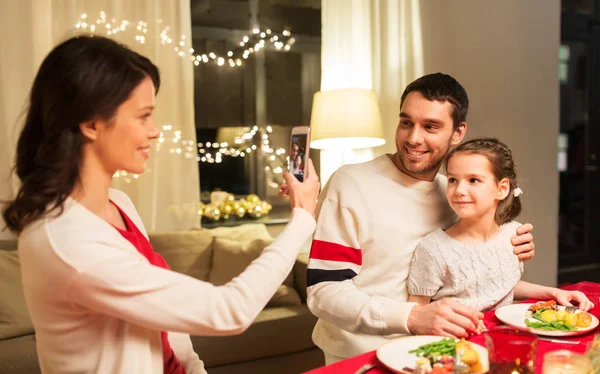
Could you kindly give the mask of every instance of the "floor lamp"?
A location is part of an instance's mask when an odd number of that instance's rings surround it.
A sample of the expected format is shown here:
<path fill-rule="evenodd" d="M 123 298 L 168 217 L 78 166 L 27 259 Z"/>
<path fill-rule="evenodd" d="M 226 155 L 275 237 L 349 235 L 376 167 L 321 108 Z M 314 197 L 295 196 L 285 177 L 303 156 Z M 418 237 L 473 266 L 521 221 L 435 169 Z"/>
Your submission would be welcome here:
<path fill-rule="evenodd" d="M 320 174 L 321 184 L 324 185 L 332 174 L 341 166 L 345 164 L 367 161 L 373 158 L 372 147 L 384 145 L 382 122 L 376 95 L 373 90 L 352 88 L 317 92 L 314 96 L 311 117 L 311 148 L 320 149 L 321 153 Z"/>

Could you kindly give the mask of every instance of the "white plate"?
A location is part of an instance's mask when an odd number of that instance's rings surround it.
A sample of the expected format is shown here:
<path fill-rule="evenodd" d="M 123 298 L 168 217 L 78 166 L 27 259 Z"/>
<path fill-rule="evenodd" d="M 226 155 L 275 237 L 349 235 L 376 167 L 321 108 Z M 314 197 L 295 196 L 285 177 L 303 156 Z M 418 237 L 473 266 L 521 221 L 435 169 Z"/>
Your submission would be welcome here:
<path fill-rule="evenodd" d="M 420 346 L 442 340 L 445 337 L 424 335 L 422 336 L 410 336 L 404 337 L 388 342 L 378 349 L 376 355 L 380 362 L 393 372 L 398 373 L 402 373 L 402 369 L 406 367 L 415 368 L 418 357 L 409 351 L 417 348 Z M 489 362 L 487 349 L 475 343 L 471 343 L 474 350 L 478 352 L 485 374 L 489 369 Z"/>
<path fill-rule="evenodd" d="M 599 324 L 599 319 L 590 314 L 592 318 L 590 326 L 572 331 L 560 331 L 536 329 L 527 327 L 524 321 L 527 315 L 527 312 L 530 306 L 535 305 L 531 303 L 522 303 L 520 304 L 514 304 L 501 307 L 495 311 L 496 317 L 505 324 L 522 331 L 529 331 L 539 335 L 560 337 L 580 335 L 595 329 Z M 565 308 L 559 305 L 559 309 L 563 309 Z"/>

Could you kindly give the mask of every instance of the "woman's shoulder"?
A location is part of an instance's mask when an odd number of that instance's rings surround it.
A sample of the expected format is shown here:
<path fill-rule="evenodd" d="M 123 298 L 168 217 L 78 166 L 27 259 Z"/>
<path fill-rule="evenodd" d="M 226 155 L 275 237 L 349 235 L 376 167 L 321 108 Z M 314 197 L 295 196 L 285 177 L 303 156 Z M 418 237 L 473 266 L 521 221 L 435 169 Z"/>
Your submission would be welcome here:
<path fill-rule="evenodd" d="M 95 251 L 97 247 L 103 245 L 100 243 L 111 243 L 114 234 L 109 224 L 86 209 L 73 199 L 67 199 L 60 208 L 48 213 L 47 215 L 26 227 L 19 237 L 18 243 L 19 251 L 25 255 L 29 254 L 40 259 L 55 260 L 71 265 L 84 261 L 90 256 L 90 251 Z"/>

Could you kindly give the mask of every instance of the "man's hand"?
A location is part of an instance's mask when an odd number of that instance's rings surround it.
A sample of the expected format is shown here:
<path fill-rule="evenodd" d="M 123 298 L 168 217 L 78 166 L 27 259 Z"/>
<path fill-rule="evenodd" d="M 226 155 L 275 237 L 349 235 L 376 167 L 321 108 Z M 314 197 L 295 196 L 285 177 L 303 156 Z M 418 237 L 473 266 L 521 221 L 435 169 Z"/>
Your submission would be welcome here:
<path fill-rule="evenodd" d="M 527 261 L 533 258 L 535 254 L 535 246 L 533 240 L 533 236 L 531 233 L 534 225 L 527 223 L 517 228 L 517 235 L 512 238 L 511 242 L 514 247 L 514 252 L 518 257 L 520 261 Z"/>
<path fill-rule="evenodd" d="M 421 335 L 454 336 L 452 337 L 468 337 L 470 332 L 477 332 L 479 325 L 479 321 L 483 318 L 483 314 L 454 300 L 448 299 L 444 299 L 422 306 L 417 305 L 413 307 L 408 319 L 408 329 L 412 334 Z"/>

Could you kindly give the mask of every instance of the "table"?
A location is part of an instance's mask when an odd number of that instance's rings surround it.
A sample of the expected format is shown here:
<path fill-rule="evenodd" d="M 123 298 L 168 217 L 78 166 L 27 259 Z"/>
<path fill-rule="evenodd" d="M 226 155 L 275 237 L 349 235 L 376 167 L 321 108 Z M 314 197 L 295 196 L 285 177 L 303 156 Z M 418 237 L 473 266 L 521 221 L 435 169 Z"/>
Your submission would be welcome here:
<path fill-rule="evenodd" d="M 354 373 L 365 364 L 377 364 L 377 367 L 368 371 L 368 374 L 389 374 L 393 373 L 380 364 L 376 357 L 376 351 L 372 351 L 367 353 L 307 372 L 307 374 L 321 374 Z M 580 344 L 576 345 L 570 344 L 562 344 L 539 340 L 538 343 L 536 367 L 536 372 L 541 374 L 543 356 L 546 352 L 562 349 L 566 349 L 574 352 L 581 353 L 585 352 L 593 337 L 598 332 L 598 328 L 588 334 L 567 338 L 560 338 L 566 340 L 579 340 Z M 561 288 L 568 290 L 578 290 L 585 293 L 588 297 L 596 306 L 589 312 L 600 319 L 600 284 L 589 282 L 581 282 Z M 494 311 L 491 311 L 484 314 L 484 321 L 487 328 L 489 329 L 502 324 L 495 316 Z M 482 334 L 467 339 L 470 341 L 485 346 L 485 336 Z M 526 302 L 534 302 L 537 300 L 527 300 Z"/>

